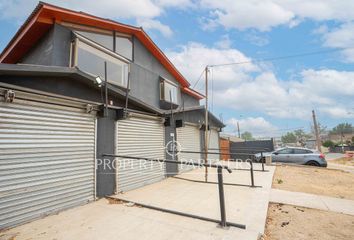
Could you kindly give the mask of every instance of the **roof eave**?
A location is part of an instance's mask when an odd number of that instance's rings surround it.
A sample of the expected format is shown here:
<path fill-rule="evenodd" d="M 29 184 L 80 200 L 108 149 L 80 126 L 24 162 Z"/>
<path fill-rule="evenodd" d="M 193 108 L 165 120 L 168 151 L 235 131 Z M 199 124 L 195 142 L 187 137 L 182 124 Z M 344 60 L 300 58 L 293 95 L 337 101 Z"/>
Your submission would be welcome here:
<path fill-rule="evenodd" d="M 35 9 L 18 31 L 0 55 L 0 63 L 16 63 L 19 57 L 15 55 L 13 51 L 18 44 L 34 25 L 36 23 L 40 22 L 49 26 L 57 22 L 65 21 L 65 17 L 75 18 L 87 21 L 93 25 L 98 25 L 102 28 L 111 30 L 122 31 L 136 36 L 155 56 L 168 71 L 179 81 L 183 88 L 189 88 L 190 84 L 176 68 L 162 51 L 158 47 L 145 31 L 141 28 L 119 23 L 115 21 L 94 16 L 83 12 L 79 12 L 46 3 L 40 2 Z M 199 95 L 192 93 L 191 95 L 199 99 L 201 99 Z"/>

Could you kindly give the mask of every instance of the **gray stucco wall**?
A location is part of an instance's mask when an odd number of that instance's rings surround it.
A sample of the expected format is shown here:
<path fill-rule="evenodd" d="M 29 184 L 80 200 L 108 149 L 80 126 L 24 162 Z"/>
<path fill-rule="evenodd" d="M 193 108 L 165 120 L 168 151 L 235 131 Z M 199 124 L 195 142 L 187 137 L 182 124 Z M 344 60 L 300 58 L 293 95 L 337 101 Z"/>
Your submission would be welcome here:
<path fill-rule="evenodd" d="M 147 103 L 160 109 L 160 76 L 171 81 L 179 86 L 179 82 L 165 69 L 162 65 L 143 45 L 137 38 L 133 38 L 134 48 L 134 63 L 131 64 L 131 73 L 130 78 L 131 92 L 132 96 L 134 96 Z M 181 92 L 179 88 L 177 99 L 181 105 Z M 188 100 L 188 105 L 190 102 Z"/>
<path fill-rule="evenodd" d="M 30 64 L 42 65 L 57 66 L 61 66 L 68 67 L 69 65 L 70 50 L 71 36 L 71 31 L 61 25 L 55 24 L 53 28 L 45 35 L 43 39 L 36 44 L 22 59 L 19 63 Z"/>
<path fill-rule="evenodd" d="M 173 136 L 170 135 L 173 133 L 176 139 L 176 128 L 173 126 L 168 126 L 166 127 L 165 128 L 165 145 L 166 147 L 169 142 L 173 141 Z M 177 164 L 170 163 L 166 163 L 166 173 L 167 177 L 176 175 L 177 173 L 178 175 L 178 168 Z M 177 158 L 173 159 L 173 158 L 170 154 L 166 154 L 166 159 L 169 160 L 173 160 L 177 161 Z"/>
<path fill-rule="evenodd" d="M 98 118 L 97 125 L 97 166 L 96 171 L 97 175 L 97 179 L 96 183 L 97 187 L 97 196 L 100 197 L 108 196 L 114 194 L 116 186 L 114 159 L 114 157 L 107 157 L 102 154 L 114 154 L 115 146 L 116 145 L 115 140 L 115 113 L 113 110 L 109 110 L 107 116 Z"/>
<path fill-rule="evenodd" d="M 134 61 L 131 65 L 130 80 L 130 95 L 156 108 L 161 108 L 160 101 L 160 76 L 169 80 L 179 86 L 179 83 L 163 66 L 145 47 L 137 38 L 133 37 L 133 43 L 134 47 L 133 56 Z M 71 30 L 56 23 L 54 26 L 45 36 L 20 62 L 27 64 L 47 65 L 52 66 L 69 66 L 70 59 L 70 45 L 72 38 Z M 187 107 L 195 106 L 199 105 L 199 101 L 188 94 L 182 93 L 179 88 L 177 99 L 178 98 L 179 105 L 182 105 L 182 94 L 183 96 L 184 106 Z"/>
<path fill-rule="evenodd" d="M 53 51 L 54 46 L 53 43 L 54 29 L 51 29 L 35 46 L 35 47 L 30 50 L 19 62 L 22 63 L 27 64 L 48 65 L 52 65 L 52 61 Z"/>
<path fill-rule="evenodd" d="M 0 75 L 0 82 L 2 82 L 10 84 L 28 88 L 61 95 L 91 101 L 99 103 L 102 103 L 102 98 L 101 94 L 100 89 L 96 89 L 92 86 L 85 82 L 80 81 L 67 77 L 46 77 L 12 76 Z M 125 106 L 125 100 L 124 96 L 120 96 L 110 93 L 108 99 L 113 100 L 114 106 L 123 107 Z M 142 108 L 131 102 L 129 102 L 129 108 L 141 111 L 145 111 L 148 112 L 148 110 Z"/>
<path fill-rule="evenodd" d="M 199 100 L 189 95 L 182 92 L 181 94 L 182 100 L 183 103 L 184 101 L 184 107 L 187 108 L 187 107 L 200 106 L 200 104 Z"/>
<path fill-rule="evenodd" d="M 194 111 L 188 111 L 183 113 L 183 112 L 178 113 L 174 114 L 174 119 L 178 120 L 180 119 L 186 122 L 198 124 L 203 124 L 205 120 L 204 110 L 196 110 Z M 209 117 L 209 126 L 214 127 L 221 127 L 219 123 L 215 122 L 212 118 Z"/>

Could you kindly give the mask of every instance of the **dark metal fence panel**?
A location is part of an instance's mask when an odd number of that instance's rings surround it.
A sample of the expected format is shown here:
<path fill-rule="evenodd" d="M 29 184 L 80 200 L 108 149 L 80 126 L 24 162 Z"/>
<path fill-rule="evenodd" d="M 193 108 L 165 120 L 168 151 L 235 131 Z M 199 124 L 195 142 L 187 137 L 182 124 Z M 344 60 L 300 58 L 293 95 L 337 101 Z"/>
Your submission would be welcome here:
<path fill-rule="evenodd" d="M 274 151 L 274 148 L 273 139 L 269 139 L 271 140 L 259 140 L 240 142 L 230 142 L 230 146 L 231 158 L 234 159 L 240 159 L 245 160 L 250 158 L 256 153 L 263 151 L 263 152 Z"/>
<path fill-rule="evenodd" d="M 348 146 L 340 147 L 342 146 L 338 146 L 330 148 L 330 152 L 337 153 L 344 153 L 346 151 L 354 151 L 354 146 Z"/>

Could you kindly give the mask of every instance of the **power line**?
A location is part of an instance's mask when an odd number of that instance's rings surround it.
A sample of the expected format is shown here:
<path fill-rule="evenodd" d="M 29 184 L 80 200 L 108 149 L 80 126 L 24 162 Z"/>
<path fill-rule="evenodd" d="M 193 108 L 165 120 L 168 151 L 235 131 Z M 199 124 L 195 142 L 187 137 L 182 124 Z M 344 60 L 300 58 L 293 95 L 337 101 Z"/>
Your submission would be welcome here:
<path fill-rule="evenodd" d="M 256 131 L 252 130 L 245 130 L 252 133 L 253 134 L 260 134 L 264 133 L 265 134 L 278 133 L 282 133 L 287 132 L 293 130 L 301 130 L 299 129 L 303 130 L 306 128 L 302 126 L 302 127 L 283 128 L 283 129 L 266 130 L 260 130 Z"/>
<path fill-rule="evenodd" d="M 210 73 L 211 71 L 211 112 L 213 112 L 214 108 L 214 83 L 213 70 L 211 69 Z"/>
<path fill-rule="evenodd" d="M 204 68 L 196 82 L 195 83 L 192 88 L 194 89 L 200 80 L 203 75 L 205 71 L 205 70 Z"/>
<path fill-rule="evenodd" d="M 340 48 L 329 50 L 318 51 L 303 53 L 298 54 L 281 56 L 277 57 L 266 58 L 262 59 L 258 59 L 246 61 L 237 62 L 233 62 L 221 64 L 207 65 L 210 67 L 217 67 L 235 65 L 247 64 L 261 62 L 266 62 L 280 60 L 286 59 L 295 58 L 313 55 L 317 55 L 340 51 L 348 49 L 354 49 L 354 47 L 349 47 L 347 48 Z"/>

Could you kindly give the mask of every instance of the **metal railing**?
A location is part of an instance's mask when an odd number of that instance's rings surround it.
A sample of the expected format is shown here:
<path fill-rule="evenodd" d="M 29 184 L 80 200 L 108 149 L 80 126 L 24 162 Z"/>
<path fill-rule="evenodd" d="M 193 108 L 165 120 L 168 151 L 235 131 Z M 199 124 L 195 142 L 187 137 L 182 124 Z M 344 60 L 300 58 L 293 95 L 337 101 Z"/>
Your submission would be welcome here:
<path fill-rule="evenodd" d="M 261 162 L 262 170 L 255 170 L 253 166 L 253 162 L 251 158 L 249 159 L 252 161 L 248 161 L 250 164 L 250 168 L 248 169 L 242 169 L 234 168 L 231 170 L 242 170 L 240 171 L 248 170 L 250 171 L 251 183 L 250 187 L 257 187 L 255 186 L 254 175 L 254 171 L 259 171 L 266 172 L 264 165 L 265 164 L 265 160 L 263 157 L 263 153 L 261 150 Z M 208 153 L 208 155 L 219 155 L 223 153 L 221 152 L 214 152 L 196 151 L 186 151 L 182 150 L 177 152 L 182 153 L 190 153 L 203 154 Z M 245 153 L 228 153 L 231 154 L 235 154 L 242 155 L 253 156 L 253 154 Z M 229 159 L 229 161 L 237 161 L 234 159 Z M 205 165 L 208 166 L 209 166 L 209 164 Z M 172 151 L 168 151 L 171 152 L 172 154 Z M 217 150 L 219 149 L 214 149 Z"/>
<path fill-rule="evenodd" d="M 135 204 L 144 207 L 165 212 L 171 213 L 179 215 L 198 219 L 206 221 L 217 222 L 222 227 L 227 227 L 231 226 L 244 229 L 247 227 L 245 225 L 226 221 L 226 212 L 225 201 L 224 190 L 223 175 L 222 170 L 224 169 L 231 173 L 232 173 L 232 170 L 226 166 L 215 164 L 208 164 L 192 162 L 175 161 L 163 159 L 158 159 L 139 157 L 129 156 L 125 155 L 107 154 L 103 154 L 104 157 L 112 157 L 128 159 L 134 159 L 150 161 L 159 162 L 190 165 L 197 166 L 201 166 L 201 167 L 205 166 L 213 168 L 217 168 L 218 182 L 218 188 L 220 208 L 220 220 L 213 219 L 195 215 L 177 211 L 173 210 L 165 209 L 154 206 L 149 205 L 135 202 Z M 123 199 L 119 200 L 127 201 Z"/>

